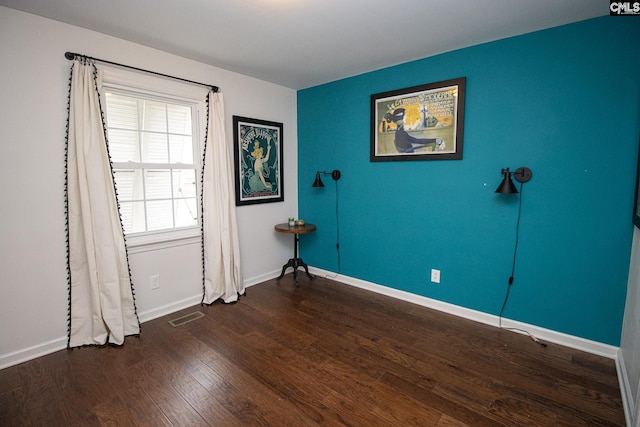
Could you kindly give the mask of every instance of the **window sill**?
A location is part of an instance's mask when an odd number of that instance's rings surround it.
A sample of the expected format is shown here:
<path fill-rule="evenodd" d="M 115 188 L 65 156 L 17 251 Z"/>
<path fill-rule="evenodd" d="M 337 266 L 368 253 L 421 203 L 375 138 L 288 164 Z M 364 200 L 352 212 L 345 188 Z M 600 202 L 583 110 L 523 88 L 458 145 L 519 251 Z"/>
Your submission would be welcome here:
<path fill-rule="evenodd" d="M 126 238 L 127 243 L 128 255 L 166 249 L 174 247 L 197 244 L 202 244 L 201 231 L 198 227 L 186 230 L 172 231 L 146 234 L 134 236 L 130 236 Z"/>

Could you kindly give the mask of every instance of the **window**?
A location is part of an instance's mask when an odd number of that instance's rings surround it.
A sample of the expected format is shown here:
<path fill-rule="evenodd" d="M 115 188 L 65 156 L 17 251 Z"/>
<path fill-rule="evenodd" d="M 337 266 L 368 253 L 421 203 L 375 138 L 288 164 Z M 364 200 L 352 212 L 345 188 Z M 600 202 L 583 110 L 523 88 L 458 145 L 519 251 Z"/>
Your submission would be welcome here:
<path fill-rule="evenodd" d="M 200 231 L 199 188 L 201 161 L 200 133 L 199 123 L 203 123 L 204 94 L 200 101 L 175 95 L 175 88 L 167 94 L 105 82 L 104 91 L 105 117 L 109 148 L 125 234 L 133 239 L 133 244 L 168 240 L 198 235 Z"/>

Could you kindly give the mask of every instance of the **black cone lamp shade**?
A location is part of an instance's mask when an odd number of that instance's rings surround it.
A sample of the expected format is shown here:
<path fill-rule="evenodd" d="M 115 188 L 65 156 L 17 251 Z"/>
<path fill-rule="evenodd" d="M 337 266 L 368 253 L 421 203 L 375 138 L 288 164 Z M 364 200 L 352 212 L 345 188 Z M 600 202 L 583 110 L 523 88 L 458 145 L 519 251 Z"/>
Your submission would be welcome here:
<path fill-rule="evenodd" d="M 511 174 L 508 167 L 507 169 L 501 169 L 504 176 L 503 180 L 499 186 L 495 191 L 497 193 L 508 194 L 512 194 L 519 193 L 513 182 L 511 178 Z"/>
<path fill-rule="evenodd" d="M 317 172 L 316 175 L 314 183 L 313 182 L 312 187 L 325 187 L 323 182 L 322 181 L 320 176 L 320 172 Z"/>

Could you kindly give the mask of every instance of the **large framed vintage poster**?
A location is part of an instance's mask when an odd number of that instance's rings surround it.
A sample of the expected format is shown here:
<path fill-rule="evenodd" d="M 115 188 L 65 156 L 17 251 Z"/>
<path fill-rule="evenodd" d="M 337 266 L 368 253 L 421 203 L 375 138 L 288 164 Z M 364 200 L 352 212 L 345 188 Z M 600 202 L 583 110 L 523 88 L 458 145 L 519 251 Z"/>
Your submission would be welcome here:
<path fill-rule="evenodd" d="M 233 116 L 233 124 L 236 202 L 236 206 L 260 203 L 278 202 L 284 200 L 283 185 L 283 124 L 279 123 L 237 116 Z"/>
<path fill-rule="evenodd" d="M 371 95 L 371 128 L 370 159 L 373 163 L 377 161 L 420 160 L 462 160 L 465 89 L 466 77 L 454 79 Z"/>

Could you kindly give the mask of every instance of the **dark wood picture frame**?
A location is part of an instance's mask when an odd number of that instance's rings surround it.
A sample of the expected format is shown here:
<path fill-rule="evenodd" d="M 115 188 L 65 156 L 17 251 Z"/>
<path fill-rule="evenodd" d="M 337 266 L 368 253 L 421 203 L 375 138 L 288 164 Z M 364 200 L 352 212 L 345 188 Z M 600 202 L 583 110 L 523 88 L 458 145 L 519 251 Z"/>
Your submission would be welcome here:
<path fill-rule="evenodd" d="M 281 123 L 238 116 L 233 116 L 234 161 L 236 202 L 236 206 L 284 201 L 283 174 L 283 123 Z"/>
<path fill-rule="evenodd" d="M 466 81 L 465 77 L 453 79 L 371 95 L 371 128 L 370 161 L 445 160 L 462 160 L 463 148 L 464 112 Z"/>

